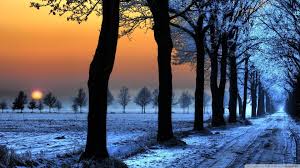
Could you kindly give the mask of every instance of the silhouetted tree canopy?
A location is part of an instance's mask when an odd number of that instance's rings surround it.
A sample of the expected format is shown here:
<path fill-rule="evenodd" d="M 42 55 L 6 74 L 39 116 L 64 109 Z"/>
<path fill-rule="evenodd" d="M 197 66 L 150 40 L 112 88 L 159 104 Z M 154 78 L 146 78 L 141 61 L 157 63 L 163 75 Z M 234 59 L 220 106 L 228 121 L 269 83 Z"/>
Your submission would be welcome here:
<path fill-rule="evenodd" d="M 25 107 L 25 106 L 27 103 L 27 96 L 24 91 L 20 91 L 18 95 L 15 99 L 13 103 L 13 107 L 12 105 L 13 110 L 20 110 L 21 113 Z"/>
<path fill-rule="evenodd" d="M 134 102 L 142 108 L 142 113 L 145 113 L 145 107 L 150 103 L 151 103 L 152 98 L 150 90 L 146 87 L 143 87 L 138 93 L 134 100 Z"/>
<path fill-rule="evenodd" d="M 50 92 L 47 94 L 46 94 L 43 100 L 44 103 L 47 107 L 48 105 L 49 111 L 50 113 L 51 111 L 51 109 L 54 108 L 57 101 L 57 98 Z"/>
<path fill-rule="evenodd" d="M 32 99 L 29 103 L 28 105 L 28 109 L 30 109 L 33 113 L 33 110 L 37 108 L 37 104 L 35 100 Z"/>
<path fill-rule="evenodd" d="M 87 105 L 87 98 L 86 94 L 82 88 L 81 87 L 78 91 L 78 92 L 77 96 L 73 99 L 73 104 L 75 108 L 76 105 L 79 109 L 80 114 L 82 111 L 82 107 L 83 107 Z"/>
<path fill-rule="evenodd" d="M 180 106 L 183 110 L 184 112 L 188 107 L 189 109 L 189 107 L 192 103 L 192 97 L 188 91 L 184 91 L 184 93 L 183 91 L 180 97 L 179 96 L 178 102 Z"/>
<path fill-rule="evenodd" d="M 129 93 L 129 89 L 127 87 L 123 86 L 120 90 L 118 97 L 118 100 L 119 104 L 123 107 L 123 113 L 125 113 L 126 106 L 128 105 L 131 100 L 131 97 Z"/>

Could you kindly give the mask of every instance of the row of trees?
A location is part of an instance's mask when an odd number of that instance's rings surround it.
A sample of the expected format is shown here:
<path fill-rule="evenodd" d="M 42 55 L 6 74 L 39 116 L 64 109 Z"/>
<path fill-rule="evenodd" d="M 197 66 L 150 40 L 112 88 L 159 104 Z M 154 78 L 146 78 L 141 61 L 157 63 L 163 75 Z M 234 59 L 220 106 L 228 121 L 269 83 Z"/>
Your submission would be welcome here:
<path fill-rule="evenodd" d="M 60 110 L 63 108 L 62 103 L 59 99 L 58 99 L 50 92 L 44 96 L 43 100 L 36 100 L 32 99 L 29 101 L 28 102 L 28 98 L 25 92 L 24 91 L 20 91 L 17 96 L 12 103 L 12 104 L 13 105 L 9 106 L 7 102 L 3 100 L 0 103 L 0 108 L 2 111 L 2 112 L 10 107 L 12 107 L 11 108 L 13 111 L 18 110 L 22 113 L 26 106 L 27 104 L 27 108 L 31 110 L 32 112 L 36 109 L 37 109 L 41 112 L 44 108 L 45 104 L 49 109 L 49 111 L 50 113 L 52 109 L 55 108 L 59 111 Z"/>
<path fill-rule="evenodd" d="M 44 105 L 49 106 L 49 113 L 53 107 L 59 111 L 63 108 L 62 103 L 56 97 L 51 94 L 53 93 L 48 93 L 43 100 L 32 100 L 28 102 L 26 94 L 22 91 L 20 91 L 14 102 L 12 104 L 11 109 L 15 111 L 16 110 L 20 110 L 21 113 L 27 104 L 27 108 L 33 112 L 37 108 L 40 112 L 44 109 Z M 152 104 L 153 107 L 156 108 L 158 107 L 158 96 L 159 92 L 158 89 L 154 89 L 152 93 L 147 87 L 143 87 L 138 93 L 134 99 L 133 102 L 142 108 L 142 113 L 145 113 L 145 109 L 147 105 Z M 183 112 L 188 111 L 189 107 L 192 103 L 193 98 L 188 91 L 184 91 L 178 99 L 176 100 L 174 92 L 172 98 L 172 105 L 179 105 L 183 110 Z M 87 97 L 85 92 L 82 88 L 78 90 L 77 96 L 73 98 L 72 108 L 74 112 L 82 112 L 83 107 L 87 106 Z M 121 105 L 123 109 L 123 113 L 125 113 L 127 105 L 132 101 L 131 96 L 127 87 L 122 87 L 119 92 L 117 99 L 117 102 Z M 115 100 L 115 99 L 111 92 L 108 89 L 108 93 L 107 102 L 110 106 Z M 9 108 L 9 106 L 6 101 L 0 101 L 0 109 L 3 111 Z M 206 95 L 206 105 L 210 101 L 209 97 L 210 96 Z"/>
<path fill-rule="evenodd" d="M 270 97 L 265 98 L 266 92 L 272 93 L 266 84 L 265 69 L 261 68 L 266 62 L 259 62 L 256 56 L 262 48 L 263 39 L 253 35 L 256 21 L 262 18 L 261 9 L 269 9 L 265 6 L 271 5 L 275 6 L 282 1 L 272 0 L 238 0 L 229 0 L 225 1 L 219 0 L 137 0 L 129 1 L 111 0 L 71 1 L 49 0 L 42 0 L 31 4 L 35 8 L 46 6 L 51 8 L 50 13 L 64 15 L 68 15 L 68 20 L 80 22 L 87 20 L 91 13 L 95 13 L 102 16 L 101 30 L 97 48 L 90 68 L 88 85 L 89 89 L 89 105 L 88 130 L 86 148 L 82 158 L 95 158 L 100 159 L 109 157 L 106 146 L 106 123 L 108 96 L 108 83 L 114 64 L 117 45 L 119 35 L 129 35 L 137 28 L 148 28 L 153 30 L 157 46 L 159 77 L 158 102 L 158 124 L 157 141 L 163 142 L 174 138 L 171 118 L 172 94 L 172 76 L 171 61 L 173 56 L 174 63 L 178 64 L 187 63 L 192 63 L 196 72 L 194 100 L 195 108 L 194 130 L 198 131 L 204 128 L 203 114 L 204 110 L 204 95 L 206 75 L 209 76 L 209 84 L 212 95 L 212 126 L 223 126 L 226 122 L 224 116 L 224 99 L 226 84 L 229 84 L 229 117 L 228 122 L 237 122 L 237 103 L 239 98 L 240 113 L 242 119 L 246 119 L 246 108 L 248 97 L 248 91 L 251 90 L 252 105 L 258 103 L 258 108 L 254 111 L 260 114 L 266 101 L 270 105 Z M 250 72 L 250 80 L 254 84 L 248 88 L 249 76 L 249 67 L 253 64 L 255 75 Z M 238 91 L 241 86 L 243 93 Z M 141 93 L 142 97 L 146 93 Z"/>

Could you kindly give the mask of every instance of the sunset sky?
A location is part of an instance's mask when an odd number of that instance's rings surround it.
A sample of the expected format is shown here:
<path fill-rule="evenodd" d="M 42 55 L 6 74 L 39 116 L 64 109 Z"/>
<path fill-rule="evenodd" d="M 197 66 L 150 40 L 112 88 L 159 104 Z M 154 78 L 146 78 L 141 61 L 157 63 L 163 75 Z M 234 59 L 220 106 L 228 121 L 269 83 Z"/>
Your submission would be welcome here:
<path fill-rule="evenodd" d="M 97 44 L 98 36 L 101 22 L 101 18 L 94 16 L 90 17 L 88 21 L 80 25 L 74 22 L 67 22 L 65 17 L 49 15 L 47 9 L 43 9 L 37 10 L 29 7 L 30 0 L 0 0 L 0 58 L 1 62 L 0 69 L 0 96 L 5 97 L 15 95 L 18 90 L 24 90 L 29 92 L 35 89 L 40 89 L 44 91 L 51 91 L 60 96 L 72 96 L 77 89 L 81 87 L 86 87 L 86 82 L 88 78 L 88 68 Z M 158 85 L 157 78 L 156 45 L 151 31 L 137 30 L 129 41 L 128 37 L 124 37 L 119 40 L 116 60 L 112 76 L 110 82 L 110 86 L 114 91 L 124 85 L 130 88 L 134 89 L 146 86 L 154 88 Z M 193 88 L 194 84 L 194 74 L 189 66 L 173 66 L 173 80 L 175 89 Z"/>

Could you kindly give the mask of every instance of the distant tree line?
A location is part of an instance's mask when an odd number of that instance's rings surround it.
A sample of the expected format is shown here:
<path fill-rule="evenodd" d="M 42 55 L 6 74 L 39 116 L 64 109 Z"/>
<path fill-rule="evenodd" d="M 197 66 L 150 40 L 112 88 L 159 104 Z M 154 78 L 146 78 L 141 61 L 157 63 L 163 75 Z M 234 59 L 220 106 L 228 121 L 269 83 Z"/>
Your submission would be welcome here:
<path fill-rule="evenodd" d="M 37 111 L 42 112 L 45 108 L 45 106 L 47 106 L 50 113 L 53 110 L 51 109 L 56 109 L 58 113 L 63 107 L 62 102 L 50 92 L 46 94 L 44 98 L 39 100 L 31 99 L 28 102 L 28 97 L 26 93 L 24 91 L 20 91 L 17 96 L 11 104 L 11 107 L 7 101 L 3 100 L 0 103 L 0 108 L 2 112 L 9 109 L 10 107 L 13 111 L 17 111 L 21 113 L 22 113 L 26 107 L 33 112 L 35 111 L 33 110 L 39 110 Z"/>
<path fill-rule="evenodd" d="M 52 92 L 47 93 L 41 100 L 37 100 L 31 99 L 28 102 L 28 97 L 24 91 L 20 91 L 10 107 L 6 100 L 2 100 L 0 103 L 0 107 L 1 113 L 10 108 L 14 111 L 20 110 L 18 112 L 22 113 L 26 107 L 33 113 L 36 109 L 40 112 L 44 111 L 46 105 L 48 112 L 52 112 L 54 108 L 58 113 L 63 107 L 62 102 L 55 96 L 54 96 Z M 108 105 L 112 105 L 116 101 L 122 107 L 122 112 L 126 114 L 126 108 L 130 102 L 132 102 L 141 107 L 141 113 L 146 113 L 146 107 L 151 104 L 157 113 L 159 89 L 155 89 L 151 92 L 149 88 L 145 87 L 141 88 L 133 99 L 127 87 L 123 86 L 120 90 L 117 96 L 116 100 L 110 90 L 108 90 L 107 99 Z M 193 103 L 193 96 L 187 91 L 183 91 L 177 101 L 174 93 L 172 93 L 172 106 L 178 105 L 183 111 L 183 113 L 188 113 L 190 105 Z M 81 113 L 83 112 L 83 108 L 87 106 L 88 99 L 86 93 L 83 88 L 77 90 L 77 95 L 72 99 L 72 103 L 71 107 L 73 111 Z"/>

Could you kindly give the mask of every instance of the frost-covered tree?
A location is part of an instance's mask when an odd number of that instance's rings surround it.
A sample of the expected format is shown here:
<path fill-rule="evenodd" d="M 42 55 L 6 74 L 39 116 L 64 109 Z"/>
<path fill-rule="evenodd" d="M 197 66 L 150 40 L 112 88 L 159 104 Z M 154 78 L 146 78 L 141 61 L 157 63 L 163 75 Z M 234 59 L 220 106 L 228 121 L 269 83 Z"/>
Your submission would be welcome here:
<path fill-rule="evenodd" d="M 192 103 L 192 97 L 188 91 L 184 91 L 184 93 L 183 91 L 180 97 L 179 96 L 178 102 L 180 106 L 183 110 L 183 114 L 185 112 L 189 113 L 189 107 Z"/>
<path fill-rule="evenodd" d="M 24 91 L 20 91 L 18 95 L 15 99 L 13 103 L 12 108 L 14 110 L 20 110 L 21 114 L 22 113 L 24 108 L 25 108 L 25 106 L 27 103 L 27 96 Z"/>
<path fill-rule="evenodd" d="M 33 111 L 33 110 L 37 108 L 37 104 L 35 100 L 32 99 L 29 103 L 27 107 L 29 107 L 27 108 L 31 110 L 32 113 Z"/>
<path fill-rule="evenodd" d="M 8 109 L 8 105 L 6 101 L 2 100 L 0 103 L 0 108 L 3 113 L 4 111 L 4 110 Z"/>
<path fill-rule="evenodd" d="M 134 104 L 135 103 L 142 108 L 142 113 L 146 113 L 146 110 L 145 109 L 147 105 L 151 103 L 152 98 L 150 90 L 146 87 L 143 87 L 138 93 L 135 98 L 134 100 Z"/>
<path fill-rule="evenodd" d="M 81 87 L 78 91 L 77 95 L 73 100 L 73 105 L 79 107 L 79 111 L 81 114 L 82 110 L 82 106 L 83 107 L 87 105 L 87 99 L 86 94 L 82 88 Z"/>
<path fill-rule="evenodd" d="M 57 100 L 57 98 L 50 92 L 47 94 L 46 94 L 43 100 L 43 102 L 47 107 L 48 105 L 49 111 L 50 113 L 51 111 L 51 109 L 55 107 Z"/>
<path fill-rule="evenodd" d="M 299 92 L 299 87 L 300 57 L 300 15 L 300 4 L 299 0 L 271 0 L 269 7 L 265 10 L 264 17 L 260 21 L 265 26 L 261 29 L 269 30 L 269 34 L 263 36 L 269 41 L 272 41 L 272 43 L 266 43 L 266 47 L 268 50 L 267 54 L 271 56 L 274 59 L 267 59 L 275 65 L 280 68 L 275 70 L 277 72 L 277 76 L 272 76 L 273 72 L 268 71 L 263 67 L 259 67 L 261 71 L 266 72 L 262 74 L 262 81 L 264 86 L 270 84 L 271 87 L 268 86 L 267 92 L 273 92 L 268 95 L 274 95 L 274 91 L 275 92 L 280 92 L 276 94 L 281 94 L 281 96 L 273 96 L 273 99 L 278 99 L 274 101 L 278 101 L 279 97 L 287 99 L 287 108 L 286 110 L 297 116 L 300 116 L 296 111 L 296 102 L 300 100 L 297 92 Z M 279 86 L 284 89 L 284 93 L 277 89 Z M 280 78 L 283 82 L 279 82 Z M 274 78 L 270 80 L 270 77 Z M 269 82 L 270 81 L 273 81 L 273 83 Z M 274 83 L 275 79 L 276 83 Z"/>
<path fill-rule="evenodd" d="M 131 101 L 131 97 L 129 93 L 129 89 L 127 87 L 123 86 L 120 90 L 118 97 L 118 101 L 120 105 L 121 105 L 123 109 L 123 113 L 125 113 L 126 109 L 126 107 L 129 103 Z"/>

